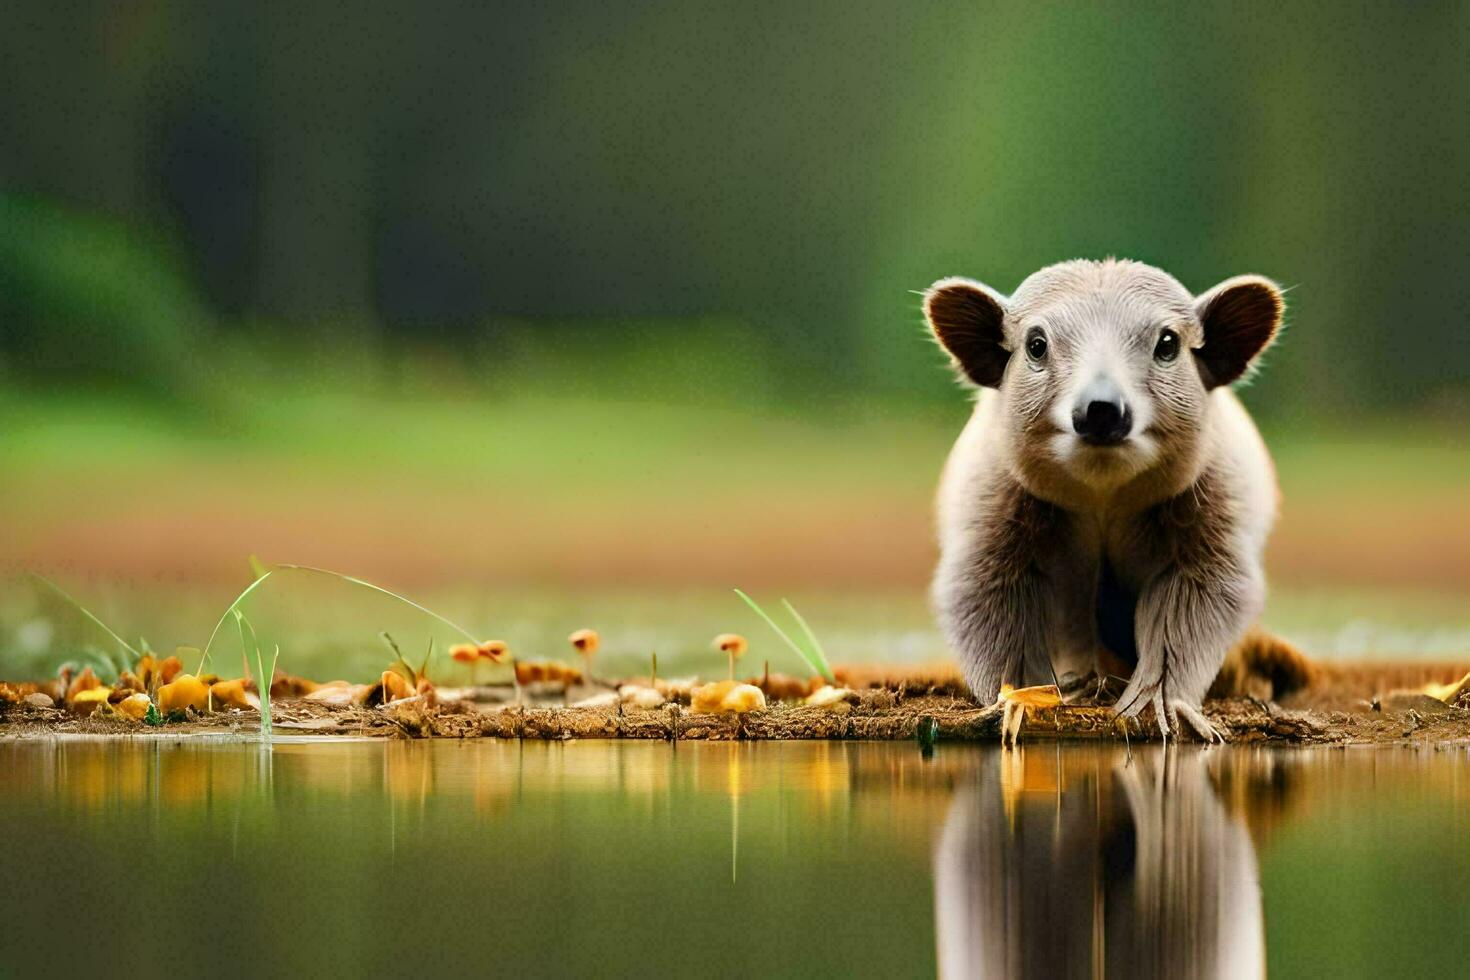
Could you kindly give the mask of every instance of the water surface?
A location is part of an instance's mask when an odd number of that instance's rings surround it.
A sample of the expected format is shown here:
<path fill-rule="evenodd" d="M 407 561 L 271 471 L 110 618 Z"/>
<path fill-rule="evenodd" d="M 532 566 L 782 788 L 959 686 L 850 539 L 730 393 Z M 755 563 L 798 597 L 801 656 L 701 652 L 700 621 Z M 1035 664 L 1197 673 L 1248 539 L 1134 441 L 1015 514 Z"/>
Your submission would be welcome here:
<path fill-rule="evenodd" d="M 1470 855 L 1462 826 L 1470 783 L 1464 750 L 1135 749 L 1035 744 L 1008 755 L 991 746 L 943 746 L 927 760 L 911 745 L 864 743 L 738 744 L 280 741 L 270 751 L 248 742 L 168 738 L 0 742 L 0 824 L 10 865 L 0 907 L 0 975 L 101 972 L 124 976 L 186 972 L 265 975 L 453 973 L 791 975 L 1253 975 L 1442 974 L 1470 956 Z"/>

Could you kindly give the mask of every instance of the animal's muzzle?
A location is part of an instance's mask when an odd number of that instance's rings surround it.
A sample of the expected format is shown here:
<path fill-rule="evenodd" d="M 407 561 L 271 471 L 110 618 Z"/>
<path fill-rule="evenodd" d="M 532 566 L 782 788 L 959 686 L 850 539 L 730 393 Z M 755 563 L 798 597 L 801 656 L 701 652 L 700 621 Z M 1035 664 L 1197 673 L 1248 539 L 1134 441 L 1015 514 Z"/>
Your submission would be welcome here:
<path fill-rule="evenodd" d="M 1073 429 L 1087 444 L 1101 446 L 1115 445 L 1124 441 L 1131 433 L 1133 420 L 1131 411 L 1122 393 L 1116 385 L 1104 378 L 1098 378 L 1089 384 L 1080 395 L 1072 414 Z"/>

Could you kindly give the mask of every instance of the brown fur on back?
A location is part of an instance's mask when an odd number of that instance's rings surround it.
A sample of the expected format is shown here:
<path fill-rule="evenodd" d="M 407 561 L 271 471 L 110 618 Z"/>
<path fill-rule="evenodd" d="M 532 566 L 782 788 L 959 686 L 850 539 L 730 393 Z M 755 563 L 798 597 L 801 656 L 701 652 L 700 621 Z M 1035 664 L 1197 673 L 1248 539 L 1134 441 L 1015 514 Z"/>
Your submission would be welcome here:
<path fill-rule="evenodd" d="M 1320 669 L 1293 644 L 1256 626 L 1247 631 L 1230 650 L 1221 669 L 1209 690 L 1207 697 L 1255 696 L 1263 700 L 1274 700 L 1312 686 L 1320 676 Z"/>

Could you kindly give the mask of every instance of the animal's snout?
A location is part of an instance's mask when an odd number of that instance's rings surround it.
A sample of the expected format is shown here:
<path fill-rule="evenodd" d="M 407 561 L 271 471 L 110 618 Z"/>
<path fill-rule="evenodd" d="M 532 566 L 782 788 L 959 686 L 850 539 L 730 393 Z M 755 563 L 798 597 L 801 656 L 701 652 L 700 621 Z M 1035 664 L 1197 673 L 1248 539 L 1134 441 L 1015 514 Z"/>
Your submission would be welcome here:
<path fill-rule="evenodd" d="M 1132 428 L 1132 413 L 1122 393 L 1116 385 L 1104 378 L 1098 378 L 1089 384 L 1080 395 L 1072 414 L 1074 431 L 1086 442 L 1093 445 L 1114 445 L 1120 443 L 1128 437 Z"/>

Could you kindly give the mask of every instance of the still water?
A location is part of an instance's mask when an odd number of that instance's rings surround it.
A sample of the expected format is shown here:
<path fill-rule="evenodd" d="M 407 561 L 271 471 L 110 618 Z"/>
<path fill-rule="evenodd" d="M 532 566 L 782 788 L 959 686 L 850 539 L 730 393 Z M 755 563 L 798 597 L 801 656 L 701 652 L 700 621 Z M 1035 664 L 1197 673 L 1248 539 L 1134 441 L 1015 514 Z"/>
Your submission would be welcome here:
<path fill-rule="evenodd" d="M 245 742 L 167 739 L 0 741 L 0 832 L 7 864 L 0 896 L 0 975 L 194 975 L 653 974 L 839 976 L 1255 976 L 1452 975 L 1470 961 L 1470 772 L 1466 750 L 1133 749 L 1035 744 L 1008 755 L 991 746 L 942 746 L 927 760 L 911 745 L 865 743 L 657 744 L 279 740 L 271 750 Z"/>

